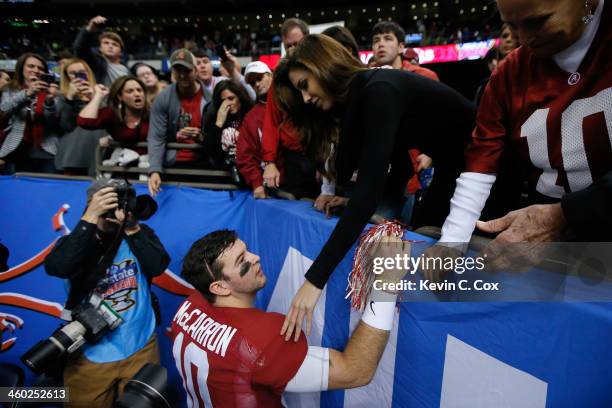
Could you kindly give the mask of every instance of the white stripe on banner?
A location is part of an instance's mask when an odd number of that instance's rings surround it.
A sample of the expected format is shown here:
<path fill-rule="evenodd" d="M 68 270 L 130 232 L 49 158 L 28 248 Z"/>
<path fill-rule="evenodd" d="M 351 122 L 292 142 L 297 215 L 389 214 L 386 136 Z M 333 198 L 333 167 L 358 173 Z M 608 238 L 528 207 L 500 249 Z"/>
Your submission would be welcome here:
<path fill-rule="evenodd" d="M 447 339 L 443 379 L 440 404 L 440 408 L 487 408 L 496 407 L 545 408 L 547 396 L 547 383 L 533 376 L 507 364 L 448 334 Z"/>
<path fill-rule="evenodd" d="M 371 383 L 366 386 L 354 389 L 346 390 L 344 396 L 344 408 L 390 408 L 392 404 L 395 365 L 396 357 L 396 347 L 399 318 L 399 312 L 396 307 L 395 313 L 393 327 L 386 347 L 373 379 Z M 351 334 L 361 319 L 361 313 L 351 310 L 350 330 Z"/>
<path fill-rule="evenodd" d="M 268 312 L 275 312 L 286 314 L 291 304 L 294 295 L 305 281 L 304 275 L 313 262 L 294 248 L 290 247 L 287 254 L 277 281 L 267 309 Z M 322 341 L 322 335 L 324 324 L 326 297 L 326 289 L 324 289 L 314 311 L 311 333 L 308 337 L 308 345 L 320 346 Z M 286 406 L 291 407 L 320 407 L 320 392 L 313 393 L 285 393 L 283 398 Z"/>

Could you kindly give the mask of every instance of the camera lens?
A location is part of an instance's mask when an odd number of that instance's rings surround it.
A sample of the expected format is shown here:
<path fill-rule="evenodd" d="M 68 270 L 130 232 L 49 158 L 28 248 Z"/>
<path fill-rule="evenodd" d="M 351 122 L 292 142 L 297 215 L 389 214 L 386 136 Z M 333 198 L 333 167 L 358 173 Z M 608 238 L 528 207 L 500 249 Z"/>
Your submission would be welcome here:
<path fill-rule="evenodd" d="M 148 363 L 140 369 L 132 379 L 128 381 L 121 396 L 114 404 L 114 408 L 161 408 L 170 407 L 170 405 L 164 396 L 167 386 L 167 372 L 165 368 L 154 364 Z"/>

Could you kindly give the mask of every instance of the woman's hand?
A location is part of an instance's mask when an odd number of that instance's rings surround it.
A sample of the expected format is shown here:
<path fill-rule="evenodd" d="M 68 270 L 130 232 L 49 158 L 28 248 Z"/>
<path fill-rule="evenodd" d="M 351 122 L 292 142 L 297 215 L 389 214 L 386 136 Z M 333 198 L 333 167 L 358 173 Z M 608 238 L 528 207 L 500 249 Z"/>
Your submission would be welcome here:
<path fill-rule="evenodd" d="M 264 169 L 263 177 L 264 181 L 264 185 L 270 188 L 278 188 L 280 181 L 280 173 L 278 169 L 275 164 L 270 162 L 271 163 L 267 163 Z"/>
<path fill-rule="evenodd" d="M 253 194 L 254 198 L 259 199 L 264 199 L 268 198 L 264 186 L 259 186 L 253 190 Z"/>
<path fill-rule="evenodd" d="M 335 196 L 333 195 L 324 194 L 320 194 L 315 201 L 313 205 L 318 211 L 324 212 L 327 203 L 332 200 Z"/>
<path fill-rule="evenodd" d="M 332 214 L 333 209 L 337 207 L 346 207 L 348 204 L 349 199 L 345 197 L 337 196 L 333 196 L 333 198 L 325 204 L 324 210 L 323 210 L 327 217 L 330 218 Z"/>
<path fill-rule="evenodd" d="M 230 104 L 228 100 L 224 100 L 221 105 L 217 113 L 216 123 L 215 123 L 218 128 L 223 128 L 230 110 Z"/>
<path fill-rule="evenodd" d="M 76 79 L 77 83 L 76 84 L 76 88 L 81 97 L 81 100 L 85 101 L 89 101 L 93 98 L 94 94 L 94 89 L 90 86 L 89 82 L 85 81 L 81 79 Z"/>
<path fill-rule="evenodd" d="M 101 98 L 102 98 L 106 97 L 109 93 L 109 89 L 105 86 L 101 84 L 97 84 L 94 88 L 94 97 Z"/>
<path fill-rule="evenodd" d="M 322 291 L 307 280 L 306 280 L 294 297 L 290 308 L 287 314 L 281 330 L 280 334 L 285 336 L 285 341 L 288 341 L 293 335 L 295 343 L 298 341 L 304 317 L 306 318 L 306 333 L 307 337 L 311 333 L 313 311 L 320 296 Z"/>
<path fill-rule="evenodd" d="M 48 85 L 48 91 L 46 97 L 46 101 L 50 101 L 54 99 L 60 92 L 59 90 L 59 86 L 56 84 L 53 83 Z"/>
<path fill-rule="evenodd" d="M 112 141 L 112 137 L 107 135 L 108 136 L 104 136 L 99 139 L 99 146 L 105 148 L 110 146 L 110 142 Z"/>
<path fill-rule="evenodd" d="M 27 96 L 32 96 L 43 90 L 47 90 L 49 86 L 46 82 L 38 80 L 39 79 L 35 79 L 31 80 L 28 87 L 26 91 Z"/>

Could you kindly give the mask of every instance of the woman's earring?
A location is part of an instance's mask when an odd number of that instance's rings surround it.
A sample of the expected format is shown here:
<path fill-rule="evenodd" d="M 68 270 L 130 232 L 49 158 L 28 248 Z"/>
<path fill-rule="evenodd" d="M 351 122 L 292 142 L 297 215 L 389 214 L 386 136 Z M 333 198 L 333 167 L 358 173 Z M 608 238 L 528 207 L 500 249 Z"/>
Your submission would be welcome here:
<path fill-rule="evenodd" d="M 582 17 L 582 21 L 584 25 L 588 25 L 589 24 L 593 21 L 594 17 L 593 10 L 590 4 L 590 0 L 585 0 L 585 3 L 586 15 Z"/>
<path fill-rule="evenodd" d="M 118 107 L 120 111 L 122 108 L 122 102 L 119 102 Z"/>

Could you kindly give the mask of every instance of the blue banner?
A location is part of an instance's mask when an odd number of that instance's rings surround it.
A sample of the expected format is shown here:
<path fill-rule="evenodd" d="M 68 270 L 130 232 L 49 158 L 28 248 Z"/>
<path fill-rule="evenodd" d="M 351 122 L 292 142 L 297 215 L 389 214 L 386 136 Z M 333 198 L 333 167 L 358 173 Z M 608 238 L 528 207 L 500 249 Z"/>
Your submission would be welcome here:
<path fill-rule="evenodd" d="M 427 303 L 402 303 L 396 315 L 396 322 L 378 370 L 372 383 L 359 389 L 284 396 L 287 406 L 354 407 L 576 407 L 612 407 L 612 304 L 606 303 Z M 172 406 L 186 406 L 182 383 L 175 368 L 165 330 L 188 288 L 179 277 L 182 259 L 193 242 L 208 232 L 223 228 L 236 229 L 251 251 L 259 254 L 269 283 L 258 293 L 257 306 L 270 311 L 286 312 L 295 292 L 303 282 L 303 275 L 322 247 L 336 223 L 314 210 L 311 203 L 274 200 L 253 200 L 249 192 L 217 192 L 165 185 L 157 200 L 160 211 L 146 223 L 156 231 L 172 258 L 168 271 L 155 281 L 153 289 L 160 299 L 163 321 L 158 330 L 163 363 L 169 370 Z M 66 296 L 63 281 L 46 275 L 41 264 L 56 239 L 76 225 L 84 209 L 87 182 L 7 177 L 0 177 L 0 241 L 10 249 L 9 271 L 0 274 L 0 328 L 2 335 L 0 361 L 21 365 L 19 357 L 38 341 L 49 336 L 61 322 L 58 317 Z M 342 349 L 359 320 L 359 314 L 351 310 L 345 296 L 351 257 L 349 253 L 331 278 L 315 310 L 315 323 L 308 343 Z M 34 376 L 25 367 L 28 385 Z M 136 186 L 138 194 L 146 193 L 144 186 Z"/>

